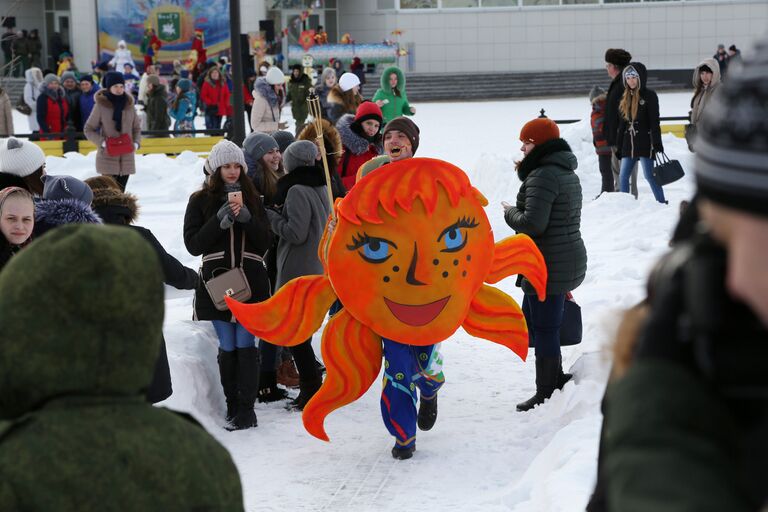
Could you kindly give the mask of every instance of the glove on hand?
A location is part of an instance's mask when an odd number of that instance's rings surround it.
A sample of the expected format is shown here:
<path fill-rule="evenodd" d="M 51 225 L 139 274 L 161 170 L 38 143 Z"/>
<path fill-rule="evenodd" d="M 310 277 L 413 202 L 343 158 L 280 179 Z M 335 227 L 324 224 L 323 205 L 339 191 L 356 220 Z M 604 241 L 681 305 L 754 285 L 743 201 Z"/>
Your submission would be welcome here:
<path fill-rule="evenodd" d="M 242 223 L 247 223 L 251 220 L 252 216 L 250 212 L 247 207 L 244 204 L 240 209 L 240 211 L 236 218 L 236 221 Z"/>
<path fill-rule="evenodd" d="M 228 202 L 226 202 L 221 206 L 217 212 L 217 219 L 222 220 L 227 216 L 233 217 L 231 208 Z"/>
<path fill-rule="evenodd" d="M 227 215 L 221 219 L 220 226 L 221 229 L 226 230 L 232 227 L 234 223 L 234 220 L 231 215 Z"/>

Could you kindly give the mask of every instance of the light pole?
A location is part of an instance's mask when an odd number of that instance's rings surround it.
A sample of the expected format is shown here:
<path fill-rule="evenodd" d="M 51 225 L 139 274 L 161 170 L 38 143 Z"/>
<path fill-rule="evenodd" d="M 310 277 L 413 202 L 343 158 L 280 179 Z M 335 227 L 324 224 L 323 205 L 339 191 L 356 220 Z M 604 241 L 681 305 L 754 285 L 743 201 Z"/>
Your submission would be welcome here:
<path fill-rule="evenodd" d="M 229 0 L 230 18 L 231 54 L 233 91 L 232 97 L 233 105 L 233 112 L 231 140 L 240 147 L 245 137 L 244 108 L 243 85 L 243 75 L 240 36 L 240 0 Z"/>

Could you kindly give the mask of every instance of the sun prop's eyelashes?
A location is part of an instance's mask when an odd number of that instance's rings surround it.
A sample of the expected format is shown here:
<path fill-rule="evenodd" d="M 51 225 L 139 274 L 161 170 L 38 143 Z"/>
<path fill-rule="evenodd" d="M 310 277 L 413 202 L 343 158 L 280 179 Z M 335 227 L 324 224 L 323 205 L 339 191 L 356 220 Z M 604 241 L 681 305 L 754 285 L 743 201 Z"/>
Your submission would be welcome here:
<path fill-rule="evenodd" d="M 471 219 L 465 216 L 460 218 L 457 222 L 445 228 L 438 238 L 436 242 L 440 242 L 443 237 L 448 233 L 456 229 L 465 228 L 474 228 L 479 225 L 476 221 L 474 217 Z"/>
<path fill-rule="evenodd" d="M 384 242 L 388 244 L 397 249 L 397 245 L 393 242 L 382 238 L 369 236 L 367 233 L 363 232 L 362 234 L 358 232 L 352 239 L 352 243 L 346 246 L 348 250 L 353 251 L 373 242 Z"/>

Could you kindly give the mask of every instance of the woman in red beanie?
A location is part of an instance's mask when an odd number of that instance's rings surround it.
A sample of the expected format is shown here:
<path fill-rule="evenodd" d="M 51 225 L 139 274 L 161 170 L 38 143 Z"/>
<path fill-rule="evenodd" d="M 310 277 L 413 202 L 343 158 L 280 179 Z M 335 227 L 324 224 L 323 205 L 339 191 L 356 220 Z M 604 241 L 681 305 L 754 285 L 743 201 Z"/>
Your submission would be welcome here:
<path fill-rule="evenodd" d="M 561 138 L 556 124 L 548 118 L 537 118 L 524 125 L 520 135 L 524 159 L 515 165 L 521 182 L 515 206 L 503 203 L 506 223 L 518 233 L 524 233 L 532 238 L 544 256 L 548 273 L 546 301 L 538 301 L 533 286 L 524 278 L 517 279 L 525 293 L 522 307 L 529 330 L 530 345 L 535 346 L 536 360 L 536 392 L 533 397 L 517 405 L 517 411 L 527 411 L 542 403 L 551 396 L 555 389 L 561 389 L 572 376 L 563 372 L 560 350 L 560 331 L 566 294 L 579 286 L 585 277 L 587 257 L 580 231 L 582 192 L 579 179 L 575 173 L 578 162 L 567 142 Z"/>
<path fill-rule="evenodd" d="M 336 124 L 343 146 L 343 152 L 339 173 L 346 189 L 350 190 L 355 183 L 357 172 L 360 166 L 382 153 L 380 128 L 382 124 L 383 116 L 380 107 L 373 102 L 365 101 L 358 107 L 354 116 L 347 114 L 343 115 Z"/>

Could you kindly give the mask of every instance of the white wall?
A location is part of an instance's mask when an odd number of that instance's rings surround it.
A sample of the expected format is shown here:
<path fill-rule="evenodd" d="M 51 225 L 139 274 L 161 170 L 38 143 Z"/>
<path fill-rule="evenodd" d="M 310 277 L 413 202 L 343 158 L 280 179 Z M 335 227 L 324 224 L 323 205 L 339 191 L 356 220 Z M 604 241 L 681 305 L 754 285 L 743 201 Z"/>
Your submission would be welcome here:
<path fill-rule="evenodd" d="M 713 55 L 718 43 L 743 47 L 768 30 L 768 0 L 729 0 L 706 2 L 656 3 L 499 9 L 472 9 L 408 12 L 376 11 L 376 0 L 340 0 L 340 32 L 349 32 L 358 42 L 374 42 L 393 38 L 391 30 L 402 29 L 401 44 L 414 43 L 414 72 L 522 71 L 546 71 L 602 68 L 605 48 L 624 47 L 638 60 L 654 68 L 692 68 L 703 58 Z"/>
<path fill-rule="evenodd" d="M 98 58 L 98 35 L 96 7 L 96 0 L 70 0 L 71 48 L 75 60 L 75 64 L 80 71 L 91 70 L 91 60 Z"/>

